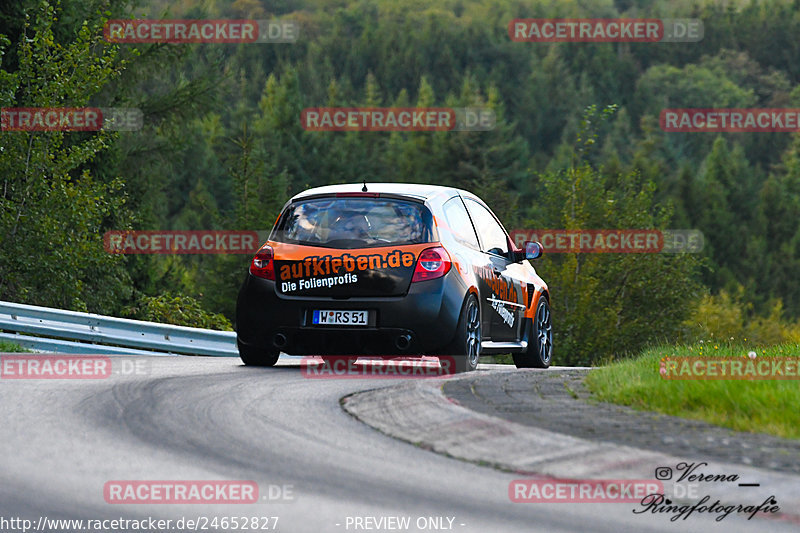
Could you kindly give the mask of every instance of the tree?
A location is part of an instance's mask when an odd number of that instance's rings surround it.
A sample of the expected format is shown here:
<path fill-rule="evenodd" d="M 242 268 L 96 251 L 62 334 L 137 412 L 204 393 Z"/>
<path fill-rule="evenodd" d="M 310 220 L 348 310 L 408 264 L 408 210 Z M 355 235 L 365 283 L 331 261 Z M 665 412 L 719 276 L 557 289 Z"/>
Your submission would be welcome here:
<path fill-rule="evenodd" d="M 800 315 L 800 280 L 797 275 L 800 270 L 800 196 L 800 136 L 795 135 L 792 144 L 783 157 L 781 163 L 765 182 L 761 188 L 759 211 L 764 229 L 763 258 L 758 287 L 761 294 L 781 297 L 787 312 L 792 316 Z"/>
<path fill-rule="evenodd" d="M 130 219 L 123 180 L 115 178 L 106 183 L 96 180 L 87 168 L 95 156 L 114 142 L 115 134 L 105 131 L 86 133 L 56 131 L 52 132 L 3 132 L 0 142 L 0 174 L 2 178 L 2 195 L 0 199 L 0 234 L 4 235 L 0 255 L 0 299 L 81 310 L 108 311 L 115 308 L 117 299 L 129 290 L 129 279 L 118 257 L 103 251 L 103 231 L 112 223 L 122 228 Z M 18 70 L 0 70 L 0 107 L 82 107 L 106 84 L 119 75 L 125 64 L 117 59 L 117 47 L 102 41 L 102 17 L 82 22 L 73 42 L 57 42 L 53 31 L 57 8 L 41 1 L 31 18 L 27 14 L 23 35 L 17 46 Z M 3 46 L 7 47 L 11 42 L 2 35 Z"/>
<path fill-rule="evenodd" d="M 682 331 L 682 323 L 690 312 L 692 299 L 700 289 L 696 279 L 698 260 L 688 254 L 653 254 L 569 253 L 545 255 L 536 268 L 549 285 L 554 321 L 554 341 L 560 362 L 571 365 L 586 365 L 604 358 L 634 353 L 648 343 L 677 339 Z M 612 106 L 600 111 L 594 105 L 586 110 L 573 151 L 572 164 L 566 169 L 541 175 L 540 209 L 528 223 L 530 228 L 603 229 L 666 228 L 671 216 L 670 208 L 653 203 L 655 185 L 634 171 L 620 176 L 610 176 L 590 165 L 585 158 L 596 143 L 598 126 L 615 110 Z"/>

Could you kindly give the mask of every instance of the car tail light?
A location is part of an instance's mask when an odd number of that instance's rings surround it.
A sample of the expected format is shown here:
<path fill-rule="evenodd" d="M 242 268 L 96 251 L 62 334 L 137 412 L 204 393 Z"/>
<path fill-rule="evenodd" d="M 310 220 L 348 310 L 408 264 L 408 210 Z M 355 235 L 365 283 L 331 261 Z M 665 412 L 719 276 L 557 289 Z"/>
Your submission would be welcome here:
<path fill-rule="evenodd" d="M 434 279 L 444 276 L 450 269 L 452 264 L 449 255 L 443 247 L 437 247 L 433 248 L 429 248 L 423 251 L 418 258 L 412 282 L 422 281 Z"/>
<path fill-rule="evenodd" d="M 274 254 L 273 250 L 270 246 L 265 245 L 257 252 L 252 261 L 249 270 L 252 275 L 269 280 L 275 280 L 274 261 Z"/>

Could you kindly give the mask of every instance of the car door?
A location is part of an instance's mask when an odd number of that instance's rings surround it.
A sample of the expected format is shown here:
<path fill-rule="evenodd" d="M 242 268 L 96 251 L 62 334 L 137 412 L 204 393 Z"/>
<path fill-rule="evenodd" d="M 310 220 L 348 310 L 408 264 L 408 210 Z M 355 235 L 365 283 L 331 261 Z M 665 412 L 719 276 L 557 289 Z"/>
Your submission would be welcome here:
<path fill-rule="evenodd" d="M 492 310 L 484 296 L 491 293 L 489 282 L 492 277 L 492 264 L 488 255 L 482 252 L 478 238 L 471 219 L 465 207 L 463 199 L 459 196 L 454 196 L 443 204 L 443 211 L 447 225 L 447 231 L 459 246 L 459 255 L 455 258 L 459 264 L 472 269 L 477 276 L 477 288 L 480 296 L 482 337 L 490 338 Z"/>
<path fill-rule="evenodd" d="M 516 341 L 520 340 L 521 326 L 525 308 L 522 299 L 521 281 L 511 274 L 509 268 L 515 264 L 510 260 L 509 239 L 504 229 L 491 211 L 477 200 L 467 197 L 465 203 L 480 240 L 481 251 L 486 257 L 490 271 L 485 275 L 488 288 L 486 294 L 482 294 L 483 303 L 482 310 L 489 315 L 489 330 L 492 341 L 501 342 Z"/>

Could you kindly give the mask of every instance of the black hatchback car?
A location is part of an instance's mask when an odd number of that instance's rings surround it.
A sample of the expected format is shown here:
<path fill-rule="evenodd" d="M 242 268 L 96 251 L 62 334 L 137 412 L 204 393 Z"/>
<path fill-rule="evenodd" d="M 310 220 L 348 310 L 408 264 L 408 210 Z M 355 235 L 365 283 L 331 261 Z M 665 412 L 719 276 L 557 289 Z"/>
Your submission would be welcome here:
<path fill-rule="evenodd" d="M 512 353 L 516 367 L 549 367 L 552 355 L 552 330 L 548 288 L 527 260 L 538 258 L 542 252 L 540 243 L 526 243 L 524 251 L 517 248 L 495 215 L 481 199 L 466 191 L 440 186 L 380 183 L 335 185 L 311 189 L 294 196 L 283 209 L 267 241 L 255 254 L 237 300 L 236 325 L 239 354 L 246 365 L 273 366 L 282 352 L 295 355 L 411 357 L 421 355 L 453 355 L 457 372 L 475 370 L 480 355 Z"/>

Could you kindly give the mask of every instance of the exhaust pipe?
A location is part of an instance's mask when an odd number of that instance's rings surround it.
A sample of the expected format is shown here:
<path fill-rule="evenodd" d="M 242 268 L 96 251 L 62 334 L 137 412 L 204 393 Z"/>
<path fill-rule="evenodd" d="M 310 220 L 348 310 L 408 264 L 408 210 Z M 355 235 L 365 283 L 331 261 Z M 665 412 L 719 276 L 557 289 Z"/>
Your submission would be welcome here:
<path fill-rule="evenodd" d="M 273 339 L 273 343 L 275 347 L 279 348 L 283 348 L 287 343 L 287 339 L 285 335 L 281 333 L 276 333 Z"/>
<path fill-rule="evenodd" d="M 411 335 L 405 334 L 398 336 L 395 341 L 395 345 L 398 350 L 405 351 L 410 347 L 412 338 Z"/>

